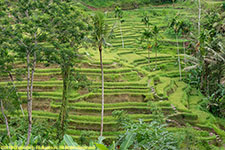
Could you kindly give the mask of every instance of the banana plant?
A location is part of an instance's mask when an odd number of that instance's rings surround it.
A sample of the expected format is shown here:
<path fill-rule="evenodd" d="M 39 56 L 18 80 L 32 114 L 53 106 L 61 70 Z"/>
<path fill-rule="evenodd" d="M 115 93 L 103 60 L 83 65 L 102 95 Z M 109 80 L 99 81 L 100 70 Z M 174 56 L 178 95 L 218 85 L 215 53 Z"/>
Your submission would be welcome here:
<path fill-rule="evenodd" d="M 124 150 L 128 150 L 134 142 L 135 136 L 135 134 L 131 132 L 128 132 L 128 133 L 125 137 L 122 143 L 119 145 L 120 140 L 118 141 L 116 142 L 118 143 L 113 142 L 113 144 L 107 148 L 102 142 L 98 143 L 95 143 L 96 148 L 98 148 L 98 150 L 118 150 L 116 149 Z"/>

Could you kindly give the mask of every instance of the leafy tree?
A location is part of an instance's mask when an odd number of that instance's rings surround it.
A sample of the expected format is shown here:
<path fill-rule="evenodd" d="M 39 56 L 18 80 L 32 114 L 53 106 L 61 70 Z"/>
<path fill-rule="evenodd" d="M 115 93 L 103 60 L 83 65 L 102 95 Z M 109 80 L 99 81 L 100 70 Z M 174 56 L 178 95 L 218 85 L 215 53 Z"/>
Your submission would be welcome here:
<path fill-rule="evenodd" d="M 43 49 L 42 43 L 44 42 L 46 35 L 42 29 L 48 22 L 44 14 L 46 10 L 44 7 L 45 2 L 41 1 L 21 0 L 16 2 L 14 1 L 9 1 L 5 3 L 12 9 L 9 9 L 8 16 L 10 20 L 7 25 L 11 27 L 11 29 L 9 32 L 11 39 L 10 38 L 11 43 L 14 47 L 13 50 L 15 55 L 21 60 L 25 62 L 27 71 L 27 100 L 28 104 L 27 108 L 28 114 L 28 121 L 29 123 L 28 128 L 27 141 L 26 145 L 30 144 L 30 139 L 32 127 L 32 105 L 33 85 L 34 75 L 37 62 L 41 60 L 41 52 Z"/>
<path fill-rule="evenodd" d="M 8 9 L 6 3 L 2 2 L 0 4 L 1 5 L 0 9 L 1 13 L 0 15 L 1 19 L 0 29 L 0 57 L 1 55 L 0 64 L 0 71 L 2 76 L 8 76 L 10 80 L 12 85 L 13 85 L 14 89 L 16 89 L 12 72 L 14 72 L 15 75 L 18 80 L 19 78 L 19 77 L 21 69 L 16 69 L 14 68 L 15 64 L 14 65 L 15 59 L 15 57 L 11 52 L 13 48 L 9 41 L 10 41 L 11 37 L 10 38 L 10 33 L 12 29 L 12 26 L 9 26 L 10 18 L 7 17 Z M 20 106 L 21 111 L 24 117 L 24 112 L 21 104 L 19 104 Z M 17 91 L 16 93 L 19 98 Z M 13 71 L 14 70 L 15 70 L 17 71 Z"/>
<path fill-rule="evenodd" d="M 68 111 L 67 109 L 68 105 L 69 91 L 72 87 L 71 83 L 75 80 L 77 81 L 79 76 L 74 77 L 74 65 L 79 62 L 81 57 L 78 52 L 79 48 L 81 48 L 84 38 L 88 33 L 89 29 L 88 18 L 86 14 L 76 6 L 76 3 L 72 1 L 63 1 L 57 0 L 49 4 L 48 15 L 51 21 L 49 25 L 46 29 L 50 34 L 48 40 L 49 44 L 49 48 L 46 52 L 47 59 L 49 63 L 53 63 L 59 65 L 61 69 L 61 73 L 63 81 L 62 103 L 61 105 L 57 128 L 57 137 L 60 142 L 63 138 L 67 126 L 68 118 Z"/>
<path fill-rule="evenodd" d="M 122 18 L 123 18 L 123 13 L 120 7 L 116 6 L 114 11 L 115 17 L 119 23 L 120 25 L 120 29 L 122 44 L 122 48 L 124 48 L 124 43 L 122 30 L 121 25 L 124 21 Z"/>
<path fill-rule="evenodd" d="M 96 12 L 94 16 L 92 16 L 93 26 L 93 31 L 92 36 L 94 41 L 94 45 L 98 48 L 100 56 L 101 75 L 102 77 L 102 103 L 101 120 L 101 127 L 100 136 L 104 135 L 103 134 L 103 126 L 104 108 L 104 74 L 103 69 L 102 52 L 103 46 L 110 46 L 110 44 L 106 42 L 111 36 L 113 31 L 113 27 L 110 31 L 105 19 L 104 15 L 100 12 Z"/>

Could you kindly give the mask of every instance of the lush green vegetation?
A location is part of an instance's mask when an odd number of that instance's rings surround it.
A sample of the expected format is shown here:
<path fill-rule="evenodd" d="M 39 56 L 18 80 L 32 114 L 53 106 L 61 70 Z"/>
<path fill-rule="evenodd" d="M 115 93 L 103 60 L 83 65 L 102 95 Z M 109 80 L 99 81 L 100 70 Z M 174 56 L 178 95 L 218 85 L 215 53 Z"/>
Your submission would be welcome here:
<path fill-rule="evenodd" d="M 30 145 L 35 146 L 84 146 L 83 150 L 87 145 L 92 149 L 106 150 L 147 149 L 223 149 L 225 141 L 225 48 L 224 2 L 208 0 L 203 1 L 137 0 L 104 0 L 62 1 L 58 0 L 36 1 L 28 0 L 10 1 L 0 0 L 0 102 L 1 106 L 0 121 L 0 147 L 9 145 L 20 146 Z"/>

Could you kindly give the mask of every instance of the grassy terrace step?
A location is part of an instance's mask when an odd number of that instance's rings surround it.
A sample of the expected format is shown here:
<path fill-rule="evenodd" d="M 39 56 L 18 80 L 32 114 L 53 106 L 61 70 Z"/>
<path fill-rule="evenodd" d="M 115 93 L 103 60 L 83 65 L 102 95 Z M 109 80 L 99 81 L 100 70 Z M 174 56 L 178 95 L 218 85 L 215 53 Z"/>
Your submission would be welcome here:
<path fill-rule="evenodd" d="M 122 93 L 105 93 L 105 102 L 107 103 L 124 102 L 131 102 L 135 101 L 139 102 L 143 101 L 143 98 L 145 94 L 141 93 L 133 93 L 129 92 L 126 92 Z M 76 101 L 80 101 L 83 100 L 87 102 L 90 102 L 101 103 L 101 93 L 87 93 L 89 94 L 82 95 L 74 99 L 71 99 L 70 102 Z"/>
<path fill-rule="evenodd" d="M 79 68 L 83 68 L 92 69 L 101 68 L 100 64 L 94 64 L 89 62 L 87 63 L 83 63 L 83 64 L 79 66 Z M 114 64 L 105 65 L 104 63 L 103 67 L 104 65 L 104 69 L 117 69 L 121 67 L 120 64 L 115 62 Z"/>
<path fill-rule="evenodd" d="M 104 73 L 119 73 L 128 72 L 132 70 L 131 68 L 123 68 L 121 69 L 104 69 Z M 61 70 L 58 68 L 54 68 L 56 69 L 36 69 L 36 73 L 60 73 Z M 82 73 L 91 73 L 89 72 L 94 73 L 101 73 L 101 69 L 84 69 L 76 68 L 74 69 Z"/>
<path fill-rule="evenodd" d="M 33 94 L 33 98 L 36 99 L 47 99 L 58 100 L 62 99 L 62 92 L 34 92 Z M 78 97 L 81 95 L 77 93 L 73 93 L 69 95 L 69 99 L 73 99 Z M 19 93 L 21 96 L 21 98 L 26 100 L 27 98 L 26 92 L 19 92 Z"/>
<path fill-rule="evenodd" d="M 52 86 L 56 85 L 57 86 L 62 84 L 63 82 L 60 80 L 55 80 L 53 81 L 37 81 L 39 82 L 35 81 L 34 80 L 33 85 L 39 85 Z M 16 81 L 14 82 L 16 86 L 20 86 L 21 85 L 22 86 L 27 84 L 27 81 Z M 0 82 L 0 85 L 6 85 L 9 83 L 7 82 Z"/>
<path fill-rule="evenodd" d="M 131 51 L 125 51 L 123 52 L 119 52 L 117 53 L 120 57 L 120 55 L 125 55 L 135 53 Z"/>
<path fill-rule="evenodd" d="M 105 104 L 104 107 L 107 108 L 116 107 L 131 106 L 135 107 L 137 106 L 141 107 L 144 106 L 148 106 L 148 103 L 144 102 L 122 102 L 124 103 L 119 103 Z M 82 101 L 84 102 L 71 103 L 70 105 L 72 106 L 79 107 L 92 107 L 96 108 L 97 107 L 101 108 L 101 104 L 95 103 L 90 103 L 86 102 Z M 170 103 L 167 101 L 160 101 L 158 102 L 154 102 L 156 105 L 161 106 L 170 106 Z"/>
<path fill-rule="evenodd" d="M 164 65 L 170 64 L 174 64 L 178 61 L 175 59 L 162 60 L 156 61 L 158 60 L 151 60 L 150 58 L 150 66 L 156 66 L 154 65 L 160 66 L 158 65 L 168 67 L 166 66 Z M 140 67 L 149 66 L 148 62 L 141 62 L 143 63 L 138 63 L 140 64 L 136 65 Z"/>
<path fill-rule="evenodd" d="M 115 39 L 111 41 L 112 46 L 113 45 L 116 45 L 121 44 L 122 47 L 121 37 L 120 39 L 118 38 L 119 39 Z M 124 44 L 128 44 L 131 43 L 136 42 L 136 38 L 129 39 L 127 38 L 125 39 L 124 40 Z"/>
<path fill-rule="evenodd" d="M 150 107 L 148 106 L 125 106 L 121 107 L 117 107 L 105 108 L 104 110 L 105 112 L 105 116 L 111 116 L 113 111 L 118 110 L 123 110 L 128 112 L 128 114 L 141 114 L 139 115 L 147 114 L 151 114 Z M 69 107 L 70 111 L 72 114 L 81 115 L 86 115 L 101 116 L 101 108 L 83 107 L 71 107 L 73 106 Z M 165 115 L 171 114 L 174 113 L 174 109 L 173 111 L 172 107 L 159 107 Z M 59 112 L 60 105 L 51 105 L 51 108 L 53 112 Z"/>
<path fill-rule="evenodd" d="M 114 110 L 127 110 L 129 114 L 130 113 L 136 112 L 143 113 L 151 113 L 150 108 L 147 103 L 141 102 L 122 102 L 124 103 L 119 103 L 105 104 L 105 111 L 109 113 L 109 114 Z M 79 102 L 77 103 L 70 103 L 70 107 L 71 111 L 80 112 L 82 111 L 84 113 L 100 113 L 97 115 L 100 115 L 101 108 L 101 104 L 84 102 Z M 158 102 L 153 102 L 165 113 L 170 113 L 174 112 L 169 102 L 165 101 L 160 101 Z M 51 104 L 51 106 L 54 111 L 58 111 L 61 105 L 61 103 L 57 103 L 55 102 Z M 185 112 L 189 113 L 191 111 L 182 110 L 180 109 L 176 109 L 181 112 Z"/>
<path fill-rule="evenodd" d="M 92 98 L 96 99 L 96 103 L 99 103 L 101 100 L 101 92 L 97 93 L 90 93 L 82 95 L 80 95 L 77 93 L 69 96 L 69 101 L 71 102 L 82 101 L 80 100 L 90 101 L 88 100 L 92 101 Z M 137 97 L 137 101 L 142 101 L 143 97 L 142 99 L 141 97 L 148 93 L 129 92 L 127 91 L 120 93 L 116 93 L 112 91 L 111 90 L 108 94 L 107 92 L 105 93 L 106 99 L 106 103 L 110 103 L 111 102 L 107 99 L 113 96 L 115 97 L 118 96 L 122 98 L 118 98 L 119 101 L 120 99 L 122 103 L 123 102 L 122 97 L 124 95 L 131 97 Z M 47 100 L 60 101 L 62 98 L 62 92 L 58 93 L 52 92 L 36 92 L 33 95 L 34 100 Z M 18 92 L 21 93 L 21 97 L 24 101 L 25 100 L 27 99 L 26 94 L 26 92 Z M 126 101 L 129 99 L 123 99 Z M 135 99 L 131 100 L 134 101 L 134 100 Z"/>
<path fill-rule="evenodd" d="M 134 42 L 136 41 L 131 42 L 133 41 L 129 42 L 124 42 L 125 47 L 124 45 L 125 48 L 132 46 L 135 46 L 139 43 Z M 116 43 L 112 44 L 114 46 L 112 47 L 118 48 L 116 47 L 121 47 L 123 45 L 120 43 Z"/>
<path fill-rule="evenodd" d="M 150 93 L 150 89 L 126 89 L 128 88 L 124 89 L 120 88 L 122 89 L 105 89 L 104 92 L 107 93 Z M 100 89 L 99 89 L 95 92 L 100 93 L 103 91 Z"/>
<path fill-rule="evenodd" d="M 128 71 L 127 69 L 127 72 L 121 72 L 109 73 L 105 73 L 104 71 L 104 76 L 117 75 L 124 75 L 135 74 L 138 72 L 131 70 Z M 83 73 L 79 73 L 82 74 L 89 76 L 99 76 L 102 74 L 100 73 L 90 72 L 87 72 Z"/>
<path fill-rule="evenodd" d="M 156 60 L 161 61 L 170 59 L 174 59 L 174 57 L 170 55 L 159 56 L 161 55 L 159 53 L 157 57 L 156 58 L 154 53 L 152 53 L 150 54 L 154 56 L 152 56 L 151 55 L 150 60 Z M 137 59 L 132 62 L 137 65 L 144 63 L 142 62 L 147 62 L 147 59 L 146 61 L 147 58 L 147 56 L 145 56 L 146 58 L 140 59 Z"/>
<path fill-rule="evenodd" d="M 146 86 L 128 86 L 124 85 L 126 86 L 104 86 L 104 89 L 122 89 L 121 91 L 123 91 L 123 89 L 133 89 L 137 89 L 137 91 L 143 90 L 146 89 L 150 89 Z M 101 88 L 101 85 L 91 85 L 92 88 Z M 144 92 L 146 92 L 145 90 Z"/>
<path fill-rule="evenodd" d="M 147 86 L 147 84 L 146 83 L 134 82 L 104 82 L 104 85 L 107 86 Z M 93 85 L 97 85 L 101 86 L 101 82 L 93 82 Z"/>
<path fill-rule="evenodd" d="M 100 124 L 101 122 L 101 116 L 87 116 L 81 115 L 83 116 L 73 115 L 69 115 L 69 119 L 71 123 L 75 123 L 92 124 Z M 58 118 L 58 113 L 53 113 L 41 111 L 33 111 L 33 117 L 38 118 L 43 118 L 54 119 L 54 120 Z M 133 120 L 139 121 L 137 120 L 140 118 L 141 118 L 145 121 L 151 120 L 150 119 L 155 116 L 148 114 L 129 114 L 129 117 Z M 107 124 L 116 124 L 116 119 L 114 117 L 110 116 L 105 116 L 104 119 L 104 123 Z"/>
<path fill-rule="evenodd" d="M 111 81 L 120 82 L 121 82 L 122 78 L 125 82 L 127 78 L 128 79 L 131 81 L 131 77 L 133 81 L 135 81 L 139 80 L 138 72 L 133 70 L 132 70 L 128 72 L 118 73 L 106 73 L 104 74 L 106 83 L 107 82 L 113 82 Z M 61 75 L 60 74 L 52 73 L 36 73 L 35 76 L 34 80 L 37 81 L 49 81 L 53 79 L 54 80 L 59 80 L 61 79 Z M 88 73 L 81 73 L 79 74 L 86 75 L 90 80 L 95 81 L 101 81 L 101 73 L 95 73 L 89 72 L 91 73 L 86 72 Z M 120 81 L 119 79 L 121 78 L 121 80 Z M 114 79 L 116 78 L 117 80 Z M 117 81 L 118 79 L 119 81 Z"/>
<path fill-rule="evenodd" d="M 127 35 L 123 37 L 124 41 L 128 41 L 126 40 L 130 41 L 128 40 L 134 40 L 140 38 L 140 35 L 142 35 L 137 33 L 133 34 L 129 33 L 129 36 L 127 36 Z M 118 41 L 119 42 L 120 41 L 121 43 L 121 34 L 116 34 L 118 35 L 115 35 L 114 39 L 110 40 L 113 41 Z M 127 34 L 128 34 L 128 33 L 127 32 Z"/>
<path fill-rule="evenodd" d="M 75 126 L 76 128 L 77 129 L 82 130 L 86 129 L 93 130 L 99 130 L 101 121 L 101 116 L 81 116 L 69 115 L 69 125 L 71 126 Z M 33 118 L 45 119 L 52 120 L 56 120 L 58 116 L 58 114 L 51 113 L 47 112 L 41 112 L 33 111 Z M 115 131 L 117 123 L 115 119 L 111 116 L 105 116 L 104 121 L 105 127 L 105 131 Z M 151 122 L 153 117 L 155 117 L 150 114 L 130 114 L 129 116 L 133 121 L 138 122 L 141 117 L 145 122 Z M 194 115 L 187 113 L 181 113 L 172 115 L 171 116 L 170 118 L 173 119 L 173 117 L 181 117 L 185 119 L 185 121 L 190 122 L 195 121 L 195 115 Z"/>

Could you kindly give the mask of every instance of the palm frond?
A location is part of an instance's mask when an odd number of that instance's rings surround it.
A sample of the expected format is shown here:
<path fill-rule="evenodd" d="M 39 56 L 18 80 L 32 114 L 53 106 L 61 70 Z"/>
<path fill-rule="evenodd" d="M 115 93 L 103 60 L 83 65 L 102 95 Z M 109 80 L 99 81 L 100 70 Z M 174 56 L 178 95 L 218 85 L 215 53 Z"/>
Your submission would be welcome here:
<path fill-rule="evenodd" d="M 189 71 L 197 68 L 198 67 L 200 66 L 197 64 L 195 65 L 189 66 L 183 69 L 185 71 Z"/>
<path fill-rule="evenodd" d="M 220 58 L 222 61 L 225 61 L 225 58 L 219 53 L 215 51 L 211 48 L 210 47 L 206 47 L 207 50 L 213 53 L 214 57 Z"/>
<path fill-rule="evenodd" d="M 187 61 L 193 64 L 199 64 L 199 62 L 200 62 L 198 58 L 185 54 L 182 55 L 186 58 Z"/>

